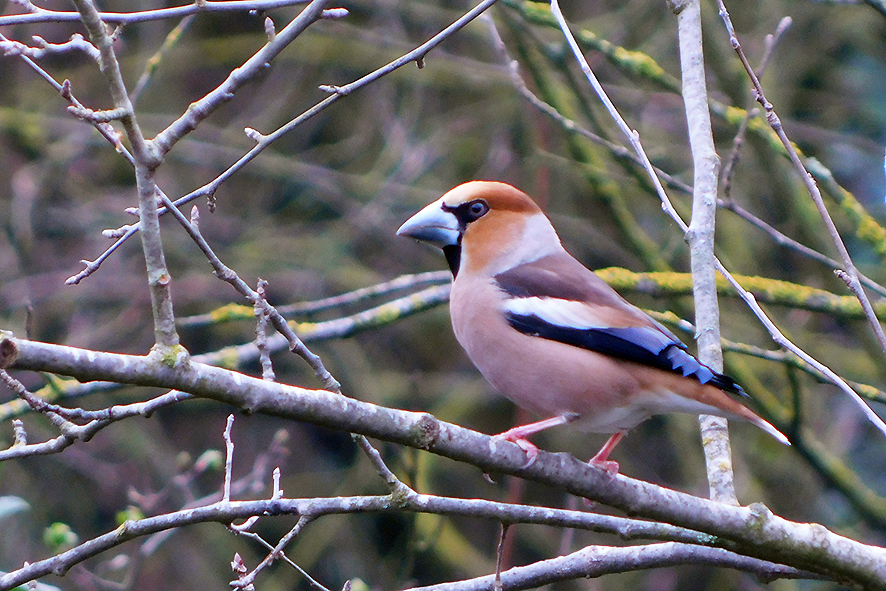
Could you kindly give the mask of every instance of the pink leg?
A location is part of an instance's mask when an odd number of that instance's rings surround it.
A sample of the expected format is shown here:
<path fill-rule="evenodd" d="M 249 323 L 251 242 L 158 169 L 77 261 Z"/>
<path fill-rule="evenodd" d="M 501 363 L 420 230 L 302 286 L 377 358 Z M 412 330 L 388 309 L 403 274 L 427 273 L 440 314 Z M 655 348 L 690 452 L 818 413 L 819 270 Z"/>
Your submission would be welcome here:
<path fill-rule="evenodd" d="M 617 475 L 619 470 L 619 465 L 617 462 L 608 460 L 608 456 L 614 449 L 624 436 L 625 432 L 621 431 L 613 434 L 607 441 L 598 453 L 587 462 L 592 466 L 596 466 L 605 470 L 613 477 Z"/>
<path fill-rule="evenodd" d="M 535 460 L 538 454 L 538 448 L 526 438 L 541 431 L 557 426 L 569 423 L 578 417 L 575 415 L 560 415 L 540 421 L 515 427 L 504 432 L 494 436 L 494 439 L 500 439 L 512 442 L 519 446 L 526 454 L 528 460 L 524 468 L 530 466 Z"/>

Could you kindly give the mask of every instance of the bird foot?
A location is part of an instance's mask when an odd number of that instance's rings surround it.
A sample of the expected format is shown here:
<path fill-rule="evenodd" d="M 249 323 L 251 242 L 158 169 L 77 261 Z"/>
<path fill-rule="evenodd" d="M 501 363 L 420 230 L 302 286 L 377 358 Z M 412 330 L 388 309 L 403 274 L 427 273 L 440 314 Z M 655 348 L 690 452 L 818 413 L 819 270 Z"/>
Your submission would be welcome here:
<path fill-rule="evenodd" d="M 532 465 L 535 461 L 538 455 L 539 451 L 538 447 L 529 441 L 527 437 L 544 430 L 571 422 L 577 419 L 579 415 L 572 413 L 565 413 L 540 421 L 515 427 L 492 437 L 495 439 L 509 441 L 520 447 L 525 453 L 527 457 L 527 463 L 521 468 L 526 468 Z"/>
<path fill-rule="evenodd" d="M 538 447 L 525 438 L 513 433 L 514 429 L 493 436 L 493 440 L 503 440 L 513 443 L 522 449 L 526 455 L 527 461 L 521 468 L 522 469 L 528 468 L 530 466 L 535 462 L 539 452 Z"/>
<path fill-rule="evenodd" d="M 624 436 L 625 432 L 615 432 L 609 439 L 598 453 L 588 461 L 588 465 L 605 470 L 609 474 L 610 478 L 614 478 L 619 473 L 619 463 L 608 459 L 609 455 Z"/>
<path fill-rule="evenodd" d="M 608 473 L 609 477 L 614 479 L 619 473 L 620 465 L 615 461 L 598 459 L 595 457 L 588 461 L 588 464 L 593 467 L 603 469 Z"/>

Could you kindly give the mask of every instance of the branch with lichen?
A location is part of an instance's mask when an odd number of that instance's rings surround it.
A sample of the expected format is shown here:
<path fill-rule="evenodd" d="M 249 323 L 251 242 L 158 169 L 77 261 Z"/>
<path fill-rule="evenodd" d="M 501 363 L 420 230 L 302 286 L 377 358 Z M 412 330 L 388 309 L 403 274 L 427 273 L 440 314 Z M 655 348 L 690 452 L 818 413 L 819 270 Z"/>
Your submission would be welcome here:
<path fill-rule="evenodd" d="M 655 83 L 662 88 L 677 94 L 681 93 L 681 81 L 670 74 L 649 55 L 639 51 L 632 51 L 608 41 L 586 28 L 581 28 L 575 32 L 576 39 L 583 49 L 596 51 L 602 54 L 614 65 L 625 72 Z M 514 10 L 526 22 L 554 29 L 560 29 L 554 17 L 548 4 L 521 0 L 503 0 L 503 5 Z"/>
<path fill-rule="evenodd" d="M 630 242 L 633 251 L 639 254 L 649 267 L 661 271 L 670 270 L 670 266 L 662 256 L 660 246 L 651 238 L 637 219 L 628 203 L 622 187 L 606 174 L 598 154 L 582 135 L 570 133 L 567 138 L 571 155 L 575 160 L 583 165 L 579 170 L 582 177 L 591 189 L 596 200 L 607 208 L 621 235 Z M 524 41 L 517 23 L 509 23 L 516 34 L 514 35 L 517 52 L 542 100 L 549 105 L 558 113 L 565 113 L 572 120 L 570 103 L 573 96 L 550 76 L 548 67 L 542 63 L 536 51 Z M 510 61 L 504 45 L 497 48 L 503 55 L 505 60 Z M 519 73 L 515 72 L 511 74 L 519 77 Z M 626 149 L 622 154 L 630 154 Z"/>
<path fill-rule="evenodd" d="M 446 303 L 449 298 L 449 285 L 434 285 L 411 294 L 354 314 L 320 322 L 289 322 L 304 343 L 347 338 L 366 331 L 386 326 L 410 316 Z M 68 401 L 101 392 L 120 390 L 123 385 L 102 381 L 85 383 L 43 373 L 46 384 L 33 394 L 49 403 Z M 258 360 L 259 354 L 252 341 L 244 344 L 227 347 L 216 351 L 192 356 L 193 361 L 230 369 L 241 368 Z M 213 314 L 217 321 L 244 320 L 254 321 L 254 311 L 252 307 L 232 304 L 218 309 Z M 29 412 L 29 406 L 19 399 L 0 404 L 0 421 L 12 419 Z M 279 333 L 268 338 L 267 347 L 270 354 L 289 350 L 289 341 Z"/>
<path fill-rule="evenodd" d="M 846 320 L 864 320 L 864 315 L 858 300 L 853 296 L 841 296 L 825 290 L 776 279 L 756 276 L 745 276 L 735 275 L 736 279 L 760 302 L 827 314 L 835 318 Z M 638 273 L 621 268 L 606 268 L 595 271 L 600 277 L 618 291 L 648 294 L 657 297 L 665 297 L 691 295 L 691 276 L 685 273 L 664 273 L 660 272 Z M 717 279 L 718 292 L 723 295 L 733 297 L 738 295 L 721 275 Z M 886 301 L 874 302 L 874 309 L 879 317 L 886 319 Z"/>
<path fill-rule="evenodd" d="M 854 195 L 838 183 L 829 169 L 813 158 L 809 158 L 797 149 L 803 163 L 839 207 L 848 221 L 852 224 L 855 236 L 872 247 L 881 258 L 886 258 L 886 229 L 869 214 Z M 585 27 L 576 32 L 576 39 L 584 50 L 599 52 L 612 65 L 624 73 L 647 80 L 663 90 L 676 94 L 681 92 L 681 84 L 649 55 L 639 51 L 633 51 L 607 41 Z M 504 0 L 503 4 L 512 10 L 528 23 L 557 30 L 558 25 L 547 4 L 514 0 Z M 760 139 L 776 154 L 788 159 L 788 153 L 776 134 L 762 117 L 751 117 L 748 122 L 748 132 Z M 737 129 L 748 116 L 748 110 L 728 105 L 713 99 L 709 102 L 712 113 Z"/>
<path fill-rule="evenodd" d="M 798 409 L 789 410 L 768 391 L 759 380 L 756 373 L 740 359 L 733 357 L 729 360 L 728 374 L 739 382 L 755 402 L 758 413 L 782 431 L 790 434 L 792 445 L 821 477 L 845 496 L 856 510 L 869 522 L 886 526 L 886 500 L 866 485 L 855 470 L 844 462 L 816 437 L 814 432 L 797 424 Z M 827 381 L 825 376 L 796 355 L 784 350 L 771 350 L 725 339 L 720 339 L 724 352 L 733 352 L 782 364 L 788 369 L 798 369 L 822 381 Z M 695 326 L 671 312 L 647 311 L 653 318 L 688 335 L 695 334 Z M 872 386 L 850 381 L 853 388 L 868 400 L 886 403 L 886 393 Z"/>
<path fill-rule="evenodd" d="M 445 304 L 448 300 L 448 285 L 433 286 L 355 314 L 318 322 L 292 322 L 294 328 L 305 343 L 344 338 L 369 330 L 389 325 L 412 315 Z M 839 296 L 828 291 L 764 277 L 742 276 L 740 280 L 761 302 L 823 313 L 839 319 L 862 319 L 863 315 L 857 300 L 850 296 Z M 622 293 L 641 293 L 659 297 L 691 296 L 691 276 L 685 273 L 637 273 L 621 268 L 606 268 L 595 271 L 601 278 Z M 84 396 L 117 388 L 117 385 L 97 382 L 88 384 L 57 378 L 47 378 L 47 384 L 36 393 L 50 402 Z M 257 352 L 251 342 L 196 356 L 199 362 L 231 368 L 241 367 L 256 360 Z M 815 369 L 793 355 L 724 340 L 724 349 L 796 367 L 819 379 L 823 378 Z M 409 276 L 406 281 L 395 280 L 347 295 L 291 306 L 303 310 L 326 306 L 331 301 L 354 303 L 367 294 L 380 294 L 393 287 L 425 280 L 438 281 L 442 274 Z M 254 310 L 250 306 L 230 304 L 194 319 L 194 324 L 203 325 L 239 320 L 254 321 Z M 853 381 L 852 387 L 868 400 L 886 402 L 886 394 L 874 386 Z M 27 410 L 18 400 L 0 404 L 0 420 L 14 418 Z M 687 321 L 668 313 L 662 315 L 649 311 L 660 321 L 692 333 L 694 329 L 681 325 Z M 289 345 L 279 334 L 268 339 L 271 352 L 285 351 Z M 717 277 L 718 293 L 734 298 L 735 293 L 722 277 Z M 886 319 L 886 302 L 876 303 L 874 308 Z"/>

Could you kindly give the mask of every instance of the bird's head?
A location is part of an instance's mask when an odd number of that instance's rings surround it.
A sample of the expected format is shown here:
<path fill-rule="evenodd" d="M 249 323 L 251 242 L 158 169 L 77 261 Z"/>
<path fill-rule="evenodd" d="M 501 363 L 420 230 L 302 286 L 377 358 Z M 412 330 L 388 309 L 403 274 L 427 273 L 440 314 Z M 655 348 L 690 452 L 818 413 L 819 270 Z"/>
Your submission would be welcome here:
<path fill-rule="evenodd" d="M 559 239 L 549 221 L 535 202 L 526 194 L 507 184 L 488 181 L 471 181 L 456 187 L 415 214 L 400 227 L 397 234 L 411 237 L 435 245 L 443 250 L 454 276 L 464 270 L 495 274 L 523 263 L 532 261 L 562 249 Z"/>

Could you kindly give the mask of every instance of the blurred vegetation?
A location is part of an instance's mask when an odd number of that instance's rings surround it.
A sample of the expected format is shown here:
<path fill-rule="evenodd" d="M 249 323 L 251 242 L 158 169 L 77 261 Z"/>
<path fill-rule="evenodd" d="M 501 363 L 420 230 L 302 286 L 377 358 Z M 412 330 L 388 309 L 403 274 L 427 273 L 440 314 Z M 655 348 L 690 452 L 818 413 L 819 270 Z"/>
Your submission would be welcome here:
<path fill-rule="evenodd" d="M 222 260 L 251 284 L 264 277 L 274 305 L 314 300 L 445 265 L 439 253 L 393 235 L 403 219 L 453 186 L 470 179 L 502 179 L 531 193 L 547 210 L 569 250 L 592 268 L 616 267 L 635 272 L 688 272 L 688 250 L 637 167 L 543 114 L 520 96 L 484 22 L 476 21 L 428 55 L 422 69 L 410 65 L 343 99 L 280 140 L 220 188 L 214 214 L 202 204 L 201 230 Z M 110 244 L 100 231 L 134 221 L 122 210 L 137 204 L 130 168 L 95 131 L 67 114 L 64 101 L 20 59 L 0 59 L 0 327 L 40 340 L 142 355 L 153 345 L 150 305 L 138 239 L 127 242 L 91 277 L 72 287 L 63 283 Z M 728 6 L 746 52 L 755 64 L 782 16 L 793 18 L 764 73 L 763 84 L 791 139 L 822 167 L 816 173 L 859 270 L 883 285 L 886 112 L 886 17 L 867 4 L 754 0 Z M 159 514 L 220 490 L 222 472 L 194 462 L 208 450 L 221 449 L 226 407 L 192 400 L 145 419 L 114 426 L 59 455 L 0 463 L 0 495 L 25 498 L 31 507 L 1 518 L 0 571 L 53 552 L 50 529 L 84 541 L 114 528 L 121 511 Z M 838 390 L 782 361 L 729 352 L 726 367 L 761 404 L 761 412 L 798 442 L 788 450 L 747 424 L 732 428 L 739 498 L 744 503 L 760 500 L 787 519 L 815 522 L 869 543 L 886 543 L 886 442 Z M 456 19 L 472 5 L 460 1 L 347 1 L 348 18 L 313 25 L 272 66 L 177 146 L 157 174 L 165 193 L 176 198 L 211 180 L 253 145 L 243 127 L 269 133 L 325 97 L 318 85 L 347 83 L 414 48 Z M 485 432 L 500 432 L 527 418 L 497 396 L 471 366 L 452 337 L 445 305 L 354 337 L 311 344 L 350 397 L 420 411 Z M 654 164 L 686 184 L 693 180 L 679 88 L 676 21 L 664 2 L 565 2 L 563 7 L 594 69 L 628 122 L 637 129 Z M 377 590 L 486 574 L 493 570 L 498 524 L 423 515 L 331 516 L 311 525 L 289 551 L 290 557 L 331 589 L 357 576 Z M 282 489 L 291 497 L 385 492 L 381 482 L 347 435 L 260 416 L 236 417 L 235 477 L 246 476 L 261 457 L 282 468 Z M 162 57 L 136 105 L 142 129 L 152 137 L 261 47 L 265 39 L 263 15 L 199 14 Z M 567 53 L 546 4 L 503 0 L 490 12 L 529 89 L 567 118 L 617 144 L 622 142 Z M 120 548 L 130 562 L 96 558 L 86 566 L 113 581 L 135 564 L 131 588 L 227 588 L 234 551 L 254 566 L 265 550 L 209 524 Z M 785 234 L 833 257 L 833 248 L 800 181 L 758 116 L 745 136 L 727 197 Z M 796 297 L 766 305 L 784 334 L 845 378 L 879 390 L 885 386 L 884 359 L 864 322 L 821 300 L 811 309 Z M 705 496 L 707 488 L 696 422 L 691 416 L 654 418 L 633 431 L 615 453 L 624 474 Z M 717 229 L 718 255 L 735 274 L 782 281 L 845 296 L 848 290 L 829 268 L 783 246 L 733 213 L 722 210 Z M 428 454 L 382 444 L 391 467 L 420 492 L 567 506 L 575 501 L 535 485 L 502 479 L 490 485 L 477 470 Z M 752 97 L 712 2 L 703 5 L 710 92 L 715 112 L 715 139 L 724 162 Z M 178 316 L 199 315 L 239 301 L 171 218 L 164 218 L 164 238 Z M 752 577 L 722 570 L 682 567 L 561 585 L 577 589 L 754 589 Z M 515 526 L 509 564 L 522 564 L 590 543 L 617 544 L 610 536 Z M 128 86 L 134 86 L 177 22 L 154 21 L 123 28 L 117 47 Z M 106 88 L 94 63 L 80 53 L 50 55 L 39 62 L 58 80 L 70 79 L 75 96 L 92 109 L 110 106 Z M 182 326 L 183 344 L 193 353 L 207 353 L 254 338 L 254 321 Z M 738 299 L 722 297 L 723 335 L 735 344 L 773 350 L 769 337 Z M 692 320 L 690 296 L 663 288 L 624 293 L 638 305 Z M 589 457 L 605 439 L 562 429 L 540 435 L 540 446 Z M 2 27 L 4 36 L 28 43 L 32 34 L 60 44 L 82 29 L 74 23 Z M 303 361 L 281 352 L 274 359 L 278 380 L 319 388 Z M 261 590 L 309 588 L 291 568 L 279 564 L 259 578 Z M 135 390 L 95 394 L 73 403 L 96 408 L 148 395 Z M 74 568 L 65 579 L 47 580 L 66 589 L 100 588 L 86 568 Z M 159 0 L 104 0 L 102 10 L 123 11 L 163 7 Z M 31 442 L 54 434 L 43 417 L 23 417 Z M 351 314 L 369 306 L 358 303 L 298 318 L 314 322 Z M 269 539 L 287 532 L 294 520 L 262 519 L 257 529 Z M 826 583 L 779 581 L 770 586 L 780 590 L 836 588 Z M 670 195 L 687 220 L 691 198 L 676 188 Z M 269 494 L 267 472 L 241 498 Z M 0 450 L 13 443 L 12 426 L 0 422 Z M 279 27 L 298 12 L 290 8 L 269 13 Z M 33 390 L 44 384 L 34 375 L 21 376 Z M 67 11 L 67 2 L 40 3 Z M 12 398 L 0 389 L 0 406 Z"/>

